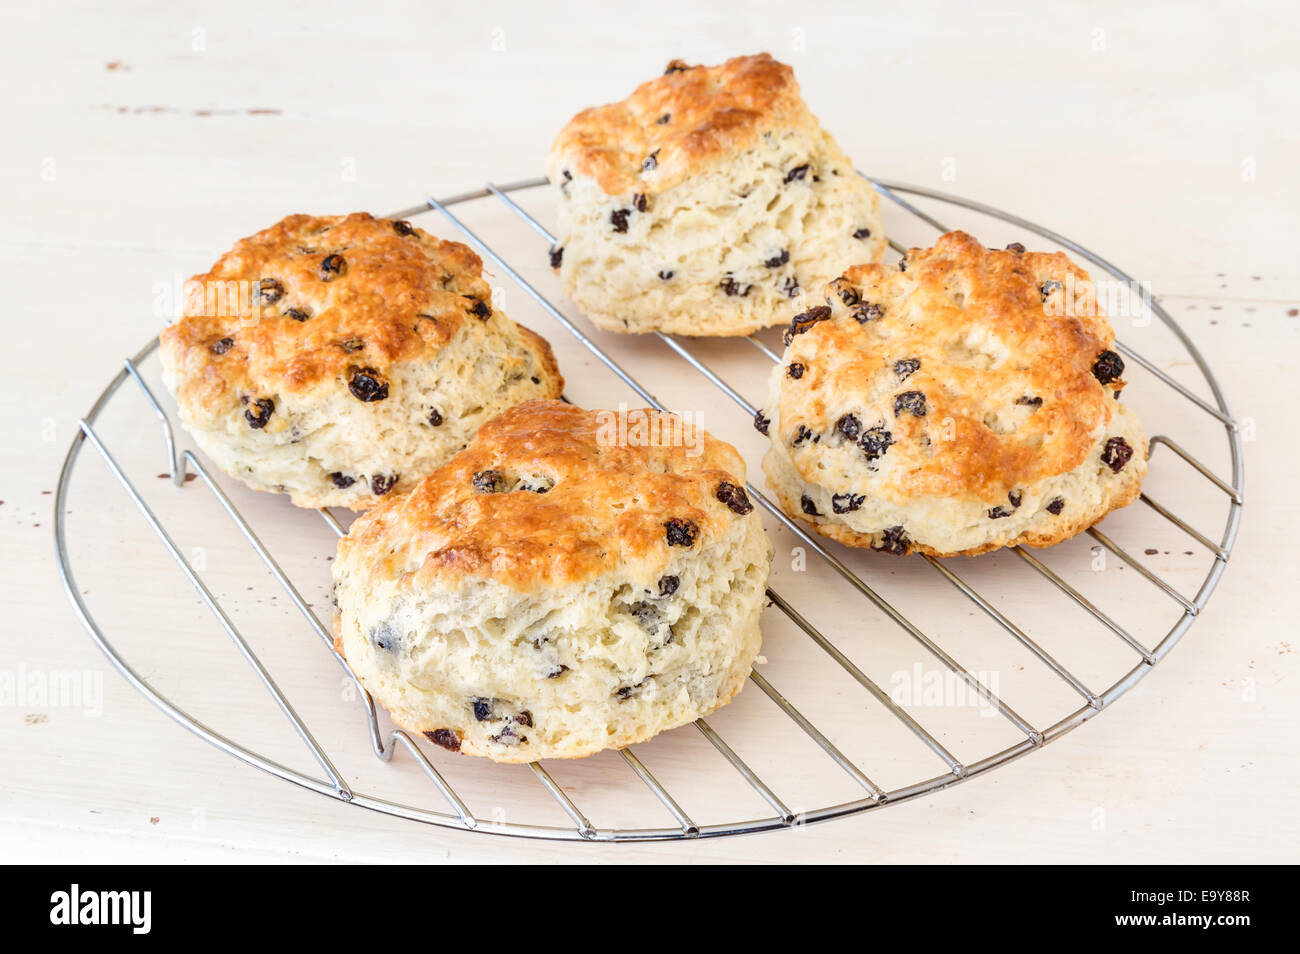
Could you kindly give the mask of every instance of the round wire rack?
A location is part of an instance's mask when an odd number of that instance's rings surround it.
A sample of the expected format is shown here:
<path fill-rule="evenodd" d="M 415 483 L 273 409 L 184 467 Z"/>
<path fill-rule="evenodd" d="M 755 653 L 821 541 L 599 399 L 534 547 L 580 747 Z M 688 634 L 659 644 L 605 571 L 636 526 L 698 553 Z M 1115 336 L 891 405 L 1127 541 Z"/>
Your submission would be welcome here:
<path fill-rule="evenodd" d="M 968 612 L 947 614 L 927 630 L 913 620 L 922 610 L 905 611 L 883 595 L 882 559 L 872 563 L 805 530 L 750 483 L 748 494 L 824 576 L 812 602 L 822 603 L 831 586 L 845 588 L 849 599 L 863 598 L 901 636 L 918 674 L 928 665 L 973 699 L 971 710 L 997 717 L 1013 739 L 971 759 L 954 754 L 965 730 L 932 730 L 922 723 L 958 707 L 948 693 L 937 708 L 888 690 L 868 672 L 875 634 L 861 631 L 856 613 L 831 633 L 777 591 L 789 581 L 774 579 L 763 629 L 769 631 L 773 612 L 785 618 L 791 633 L 788 653 L 753 670 L 750 678 L 770 711 L 808 749 L 798 757 L 814 760 L 857 793 L 854 797 L 831 797 L 843 788 L 826 786 L 796 804 L 769 775 L 790 758 L 784 750 L 772 759 L 752 740 L 734 746 L 715 725 L 701 718 L 694 725 L 707 745 L 701 750 L 671 749 L 673 758 L 711 758 L 767 812 L 725 809 L 719 821 L 698 820 L 686 806 L 694 793 L 666 782 L 629 748 L 599 764 L 593 784 L 557 781 L 555 764 L 530 763 L 534 790 L 565 825 L 510 820 L 479 811 L 448 777 L 453 760 L 461 773 L 525 770 L 454 756 L 390 726 L 334 648 L 332 634 L 254 525 L 200 457 L 178 445 L 171 421 L 141 369 L 157 347 L 156 338 L 125 362 L 83 418 L 65 459 L 54 500 L 56 556 L 64 588 L 83 626 L 116 669 L 158 709 L 220 750 L 283 780 L 351 804 L 432 825 L 528 837 L 602 842 L 684 839 L 789 828 L 865 812 L 951 786 L 1041 748 L 1094 716 L 1132 688 L 1166 656 L 1204 609 L 1226 566 L 1240 523 L 1244 477 L 1239 431 L 1209 364 L 1159 303 L 1141 295 L 1141 314 L 1156 317 L 1173 342 L 1175 355 L 1162 363 L 1189 371 L 1190 384 L 1121 340 L 1120 352 L 1168 390 L 1179 424 L 1201 418 L 1225 437 L 1230 477 L 1222 477 L 1164 432 L 1151 435 L 1152 454 L 1186 465 L 1173 485 L 1181 499 L 1212 497 L 1209 519 L 1223 519 L 1218 543 L 1145 491 L 1140 501 L 1209 562 L 1191 597 L 1097 527 L 1087 530 L 1093 560 L 1113 557 L 1141 583 L 1162 614 L 1173 610 L 1169 628 L 1144 641 L 1089 594 L 1076 573 L 1050 568 L 1045 558 L 1018 547 L 1010 551 L 1055 597 L 1048 628 L 1071 633 L 1087 622 L 1127 655 L 1106 689 L 1097 688 L 1014 619 L 1018 611 L 979 590 L 949 562 L 916 555 L 903 561 L 936 573 L 934 585 L 956 594 Z M 295 768 L 196 719 L 126 659 L 88 604 L 69 544 L 71 484 L 85 446 L 91 446 L 139 514 L 133 525 L 159 562 L 170 556 L 306 748 L 317 770 Z M 192 480 L 202 484 L 227 520 L 226 532 L 242 538 L 337 664 L 366 717 L 367 747 L 384 763 L 400 748 L 437 791 L 446 808 L 359 790 L 326 751 L 343 743 L 319 739 L 236 619 L 239 615 L 205 578 L 201 561 L 188 554 L 97 427 L 109 406 L 132 400 L 130 382 L 160 423 L 167 476 L 174 493 Z M 868 696 L 935 765 L 900 758 L 902 784 L 878 784 L 844 740 L 848 728 L 805 713 L 777 684 L 816 697 L 824 683 L 795 652 L 810 653 Z M 549 246 L 556 238 L 514 196 L 545 185 L 541 177 L 434 199 L 393 214 L 404 219 L 435 212 L 456 228 L 481 255 L 621 382 L 651 407 L 667 409 L 646 387 L 450 209 L 491 199 Z M 990 674 L 1016 665 L 967 668 L 944 646 L 981 614 L 1012 641 L 1006 645 L 1064 686 L 1070 703 L 1047 715 L 1023 716 L 1002 699 Z M 1099 270 L 1128 290 L 1141 288 L 1129 275 L 1071 240 L 1016 216 L 972 201 L 917 187 L 873 181 L 878 192 L 910 226 L 949 232 L 938 216 L 971 213 L 1040 237 Z M 658 334 L 656 338 L 751 418 L 757 408 L 696 353 L 707 348 L 747 348 L 751 360 L 778 362 L 780 345 L 757 334 L 739 342 L 707 342 Z M 585 793 L 627 802 L 631 788 L 654 796 L 640 810 L 659 814 L 660 823 L 608 824 L 583 801 Z M 334 513 L 319 511 L 330 531 L 341 536 L 346 530 Z M 744 730 L 735 719 L 725 735 Z"/>

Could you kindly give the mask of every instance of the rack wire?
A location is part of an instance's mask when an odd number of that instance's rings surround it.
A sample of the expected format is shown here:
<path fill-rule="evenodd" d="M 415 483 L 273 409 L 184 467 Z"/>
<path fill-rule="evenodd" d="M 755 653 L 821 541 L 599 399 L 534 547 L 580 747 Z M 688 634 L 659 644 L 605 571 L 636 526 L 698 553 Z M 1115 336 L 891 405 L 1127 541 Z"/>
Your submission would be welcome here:
<path fill-rule="evenodd" d="M 158 346 L 156 338 L 126 361 L 86 414 L 64 460 L 54 500 L 56 557 L 65 591 L 86 631 L 126 680 L 164 713 L 228 755 L 296 785 L 352 804 L 423 823 L 526 837 L 602 842 L 712 837 L 786 828 L 856 814 L 924 795 L 979 775 L 1044 746 L 1087 721 L 1130 689 L 1167 655 L 1205 607 L 1228 562 L 1240 522 L 1244 481 L 1240 434 L 1219 385 L 1205 359 L 1158 302 L 1147 304 L 1195 363 L 1213 399 L 1206 400 L 1125 343 L 1116 343 L 1122 354 L 1224 427 L 1232 477 L 1223 479 L 1166 434 L 1150 437 L 1152 453 L 1163 446 L 1226 497 L 1224 529 L 1217 543 L 1144 491 L 1140 501 L 1214 556 L 1196 595 L 1190 599 L 1095 526 L 1087 531 L 1096 542 L 1144 578 L 1177 608 L 1173 625 L 1156 645 L 1149 647 L 1023 546 L 1012 551 L 1071 604 L 1094 619 L 1136 654 L 1136 664 L 1106 689 L 1093 689 L 952 568 L 952 562 L 920 556 L 940 576 L 1080 697 L 1079 706 L 1043 728 L 1021 715 L 837 556 L 833 548 L 781 511 L 757 486 L 747 485 L 748 495 L 845 583 L 903 631 L 927 657 L 946 669 L 1014 728 L 1020 740 L 975 761 L 963 762 L 774 588 L 766 594 L 774 607 L 947 767 L 941 773 L 889 790 L 878 784 L 819 727 L 756 669 L 749 680 L 863 792 L 860 797 L 797 813 L 704 718 L 694 727 L 772 811 L 769 816 L 700 826 L 630 748 L 620 751 L 630 783 L 644 785 L 674 822 L 673 826 L 622 828 L 595 825 L 541 762 L 526 768 L 569 820 L 569 827 L 495 822 L 486 825 L 441 773 L 423 744 L 400 729 L 384 733 L 375 704 L 333 646 L 333 637 L 243 513 L 193 451 L 179 449 L 166 411 L 139 370 Z M 98 454 L 156 538 L 234 644 L 315 760 L 321 775 L 303 773 L 228 738 L 181 709 L 129 663 L 94 617 L 77 582 L 68 545 L 66 520 L 70 479 L 84 445 Z M 371 750 L 385 762 L 404 749 L 447 804 L 441 811 L 353 790 L 238 627 L 97 432 L 96 420 L 127 381 L 132 381 L 159 421 L 169 478 L 178 489 L 195 474 L 341 668 L 362 702 Z M 543 241 L 554 246 L 556 238 L 511 196 L 545 185 L 541 177 L 432 199 L 393 214 L 397 219 L 436 213 L 649 406 L 665 409 L 656 397 L 452 211 L 450 207 L 486 199 L 498 201 Z M 993 217 L 1054 243 L 1121 282 L 1132 283 L 1129 275 L 1077 243 L 1024 219 L 977 202 L 918 187 L 872 181 L 880 195 L 939 233 L 948 227 L 911 201 L 917 197 Z M 677 338 L 657 332 L 657 338 L 748 415 L 757 409 Z M 744 340 L 771 362 L 781 357 L 755 335 Z M 328 510 L 320 516 L 339 537 L 345 529 Z"/>

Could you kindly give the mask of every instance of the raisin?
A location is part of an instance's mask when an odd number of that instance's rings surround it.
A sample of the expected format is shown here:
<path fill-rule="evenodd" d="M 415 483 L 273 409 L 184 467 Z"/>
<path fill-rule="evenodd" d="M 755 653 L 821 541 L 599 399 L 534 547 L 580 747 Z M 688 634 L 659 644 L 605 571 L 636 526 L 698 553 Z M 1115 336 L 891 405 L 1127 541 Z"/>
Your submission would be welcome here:
<path fill-rule="evenodd" d="M 1132 457 L 1133 449 L 1123 437 L 1112 437 L 1107 441 L 1100 459 L 1106 465 L 1116 474 L 1123 469 Z"/>
<path fill-rule="evenodd" d="M 444 421 L 443 415 L 436 409 L 431 409 L 428 418 L 428 423 L 432 426 L 436 427 L 441 425 Z"/>
<path fill-rule="evenodd" d="M 859 441 L 859 445 L 869 461 L 873 461 L 883 456 L 894 442 L 891 432 L 882 427 L 877 426 L 864 431 Z"/>
<path fill-rule="evenodd" d="M 492 719 L 493 715 L 492 699 L 482 698 L 475 698 L 472 702 L 472 706 L 475 719 L 480 722 Z"/>
<path fill-rule="evenodd" d="M 688 547 L 693 545 L 699 533 L 699 528 L 693 521 L 676 518 L 665 521 L 666 541 L 671 546 L 684 546 Z"/>
<path fill-rule="evenodd" d="M 782 251 L 777 255 L 767 259 L 763 263 L 766 268 L 777 268 L 789 262 L 790 255 L 788 249 Z"/>
<path fill-rule="evenodd" d="M 671 113 L 665 113 L 656 120 L 656 123 L 661 125 L 666 124 L 671 120 Z"/>
<path fill-rule="evenodd" d="M 659 149 L 655 149 L 643 160 L 642 167 L 642 171 L 649 171 L 655 169 L 657 166 L 657 156 L 659 152 Z"/>
<path fill-rule="evenodd" d="M 878 304 L 865 302 L 855 307 L 852 313 L 853 317 L 860 323 L 864 324 L 870 321 L 877 320 L 883 317 L 884 312 L 882 307 Z"/>
<path fill-rule="evenodd" d="M 782 288 L 787 293 L 788 297 L 793 298 L 797 297 L 800 293 L 801 289 L 798 280 L 793 275 L 786 278 Z"/>
<path fill-rule="evenodd" d="M 471 299 L 473 303 L 469 310 L 470 313 L 482 320 L 488 319 L 493 313 L 491 308 L 484 301 L 477 299 Z"/>
<path fill-rule="evenodd" d="M 639 693 L 640 685 L 635 686 L 627 686 L 619 687 L 616 692 L 617 697 L 621 700 L 626 700 L 634 697 Z"/>
<path fill-rule="evenodd" d="M 785 175 L 784 182 L 788 184 L 793 181 L 804 179 L 809 169 L 809 164 L 804 164 L 793 168 Z"/>
<path fill-rule="evenodd" d="M 1006 250 L 1014 253 L 1021 254 L 1025 253 L 1026 249 L 1022 243 L 1014 242 L 1006 245 Z"/>
<path fill-rule="evenodd" d="M 806 369 L 804 365 L 795 361 L 789 365 L 786 370 L 787 375 L 793 379 L 798 379 L 802 377 Z"/>
<path fill-rule="evenodd" d="M 645 212 L 648 207 L 648 202 L 645 194 L 635 193 L 633 196 L 633 207 L 639 212 Z"/>
<path fill-rule="evenodd" d="M 230 337 L 224 337 L 210 344 L 210 351 L 216 355 L 222 355 L 229 351 L 234 344 L 234 339 Z"/>
<path fill-rule="evenodd" d="M 479 493 L 498 493 L 503 491 L 505 487 L 505 478 L 499 471 L 489 469 L 475 473 L 472 478 L 472 484 Z"/>
<path fill-rule="evenodd" d="M 514 717 L 514 721 L 521 725 L 529 727 L 533 727 L 534 725 L 533 717 L 530 710 L 522 710 Z"/>
<path fill-rule="evenodd" d="M 348 384 L 349 390 L 355 398 L 363 402 L 373 402 L 387 399 L 389 392 L 389 386 L 379 373 L 372 368 L 366 367 L 354 367 L 349 369 Z"/>
<path fill-rule="evenodd" d="M 720 284 L 721 290 L 728 296 L 736 296 L 743 297 L 747 296 L 752 289 L 752 285 L 742 285 L 735 280 L 733 276 L 727 274 Z"/>
<path fill-rule="evenodd" d="M 512 746 L 527 743 L 527 737 L 518 735 L 512 724 L 507 723 L 498 734 L 489 737 L 489 740 L 497 744 Z"/>
<path fill-rule="evenodd" d="M 925 416 L 927 410 L 925 395 L 919 391 L 906 391 L 895 396 L 893 404 L 895 416 L 900 416 L 904 411 L 916 417 Z"/>
<path fill-rule="evenodd" d="M 370 641 L 376 648 L 388 652 L 396 651 L 400 641 L 398 634 L 388 624 L 382 624 L 371 629 L 368 635 Z"/>
<path fill-rule="evenodd" d="M 803 424 L 798 424 L 795 434 L 791 442 L 791 446 L 799 446 L 810 439 L 814 439 L 814 443 L 818 442 L 814 438 L 815 432 Z"/>
<path fill-rule="evenodd" d="M 801 496 L 800 506 L 802 511 L 805 515 L 814 516 L 821 516 L 821 513 L 818 511 L 814 502 L 810 497 L 805 494 Z"/>
<path fill-rule="evenodd" d="M 670 596 L 676 592 L 680 584 L 679 577 L 672 575 L 665 575 L 659 579 L 657 586 L 659 596 L 664 597 Z"/>
<path fill-rule="evenodd" d="M 330 255 L 323 259 L 319 267 L 319 276 L 321 280 L 327 282 L 331 281 L 343 273 L 346 267 L 346 262 L 343 256 L 336 253 Z"/>
<path fill-rule="evenodd" d="M 767 435 L 771 421 L 760 410 L 755 413 L 753 422 L 755 429 L 762 434 Z"/>
<path fill-rule="evenodd" d="M 907 259 L 905 255 L 898 263 L 898 268 L 900 272 L 906 272 L 907 268 Z"/>
<path fill-rule="evenodd" d="M 415 234 L 415 230 L 408 220 L 394 220 L 392 224 L 395 231 L 402 236 L 410 236 Z"/>
<path fill-rule="evenodd" d="M 1008 499 L 1014 508 L 1019 508 L 1022 502 L 1023 496 L 1021 491 L 1017 490 L 1013 490 L 1008 493 Z"/>
<path fill-rule="evenodd" d="M 671 270 L 662 270 L 658 272 L 658 277 L 662 280 L 666 281 L 672 278 L 675 273 Z"/>
<path fill-rule="evenodd" d="M 754 509 L 744 489 L 727 481 L 722 481 L 715 490 L 715 497 L 734 512 L 740 515 L 747 515 Z"/>
<path fill-rule="evenodd" d="M 842 514 L 852 512 L 858 510 L 864 501 L 864 496 L 851 493 L 841 493 L 832 496 L 832 508 L 835 514 Z"/>
<path fill-rule="evenodd" d="M 1034 396 L 1024 395 L 1016 400 L 1016 405 L 1038 407 L 1043 404 L 1043 398 L 1040 396 Z"/>
<path fill-rule="evenodd" d="M 424 732 L 425 737 L 439 746 L 454 752 L 459 752 L 461 743 L 459 736 L 452 730 L 443 728 Z"/>
<path fill-rule="evenodd" d="M 631 210 L 626 208 L 614 210 L 611 214 L 610 220 L 614 231 L 619 233 L 623 233 L 627 232 L 628 226 L 628 216 Z"/>
<path fill-rule="evenodd" d="M 861 300 L 860 294 L 841 277 L 830 283 L 829 287 L 837 296 L 846 307 L 852 307 L 858 305 Z"/>
<path fill-rule="evenodd" d="M 548 673 L 547 672 L 546 679 L 554 679 L 559 677 L 571 669 L 566 665 L 562 664 Z"/>
<path fill-rule="evenodd" d="M 1046 302 L 1052 293 L 1063 288 L 1061 281 L 1051 280 L 1046 280 L 1040 287 L 1040 294 L 1042 302 Z"/>
<path fill-rule="evenodd" d="M 329 475 L 335 487 L 341 489 L 345 489 L 354 485 L 356 481 L 356 478 L 346 475 L 341 472 L 334 472 Z"/>
<path fill-rule="evenodd" d="M 904 380 L 919 369 L 920 365 L 920 360 L 916 358 L 908 358 L 895 361 L 893 365 L 893 369 L 900 381 Z"/>
<path fill-rule="evenodd" d="M 865 227 L 856 229 L 852 234 L 852 237 L 859 240 L 864 240 L 870 238 L 872 233 L 870 229 Z"/>
<path fill-rule="evenodd" d="M 373 494 L 380 496 L 387 494 L 395 485 L 399 478 L 398 474 L 388 475 L 377 474 L 371 477 L 370 483 Z"/>
<path fill-rule="evenodd" d="M 552 246 L 549 252 L 549 259 L 551 268 L 558 269 L 561 265 L 564 251 L 563 247 L 557 246 Z"/>
<path fill-rule="evenodd" d="M 687 71 L 690 67 L 683 61 L 679 59 L 673 59 L 668 64 L 664 71 L 664 75 Z"/>
<path fill-rule="evenodd" d="M 257 290 L 257 299 L 259 304 L 266 305 L 274 304 L 283 297 L 285 290 L 283 285 L 279 280 L 272 278 L 264 278 L 259 280 Z"/>
<path fill-rule="evenodd" d="M 798 314 L 793 318 L 789 327 L 783 335 L 784 343 L 788 345 L 794 336 L 805 333 L 817 323 L 830 319 L 832 313 L 829 306 L 822 305 L 811 308 L 806 312 Z"/>
<path fill-rule="evenodd" d="M 306 322 L 312 315 L 306 310 L 292 307 L 285 310 L 284 316 L 299 322 Z"/>
<path fill-rule="evenodd" d="M 1104 350 L 1098 357 L 1092 367 L 1092 374 L 1103 384 L 1108 384 L 1122 377 L 1125 367 L 1123 360 L 1116 352 L 1109 350 Z"/>
<path fill-rule="evenodd" d="M 895 555 L 906 555 L 910 549 L 910 542 L 906 536 L 901 525 L 887 528 L 881 532 L 881 539 L 878 545 L 873 543 L 871 548 L 876 551 L 889 553 Z"/>
<path fill-rule="evenodd" d="M 268 422 L 274 410 L 274 401 L 269 398 L 262 398 L 251 402 L 245 410 L 244 415 L 249 426 L 254 429 L 264 428 Z"/>
<path fill-rule="evenodd" d="M 861 433 L 861 424 L 858 418 L 854 415 L 850 413 L 846 413 L 836 422 L 835 429 L 851 441 L 856 441 Z"/>
<path fill-rule="evenodd" d="M 1064 498 L 1061 497 L 1057 497 L 1047 504 L 1046 509 L 1048 512 L 1054 515 L 1059 515 L 1063 510 L 1065 503 Z"/>

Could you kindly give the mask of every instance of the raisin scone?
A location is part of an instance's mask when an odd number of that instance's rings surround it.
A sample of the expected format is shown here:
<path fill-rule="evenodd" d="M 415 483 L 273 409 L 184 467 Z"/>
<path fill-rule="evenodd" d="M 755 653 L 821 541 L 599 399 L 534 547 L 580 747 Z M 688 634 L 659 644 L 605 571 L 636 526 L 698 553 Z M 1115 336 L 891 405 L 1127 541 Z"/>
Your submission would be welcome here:
<path fill-rule="evenodd" d="M 680 424 L 680 418 L 652 411 L 586 411 L 558 401 L 533 401 L 508 411 L 482 428 L 470 446 L 404 496 L 386 501 L 354 522 L 333 563 L 337 645 L 363 685 L 404 726 L 451 750 L 508 762 L 585 756 L 607 748 L 624 747 L 694 720 L 725 704 L 740 690 L 760 649 L 759 623 L 772 549 L 745 490 L 745 465 L 733 447 L 698 431 L 691 447 L 640 439 Z"/>
<path fill-rule="evenodd" d="M 878 260 L 885 246 L 876 193 L 808 110 L 790 68 L 761 53 L 709 67 L 672 62 L 663 76 L 645 83 L 623 101 L 582 111 L 560 132 L 549 154 L 548 176 L 559 189 L 558 240 L 550 255 L 569 295 L 599 328 L 638 334 L 651 331 L 710 336 L 742 335 L 784 321 L 791 300 L 818 289 L 853 263 Z"/>
<path fill-rule="evenodd" d="M 463 244 L 443 241 L 407 223 L 356 213 L 343 217 L 294 216 L 239 242 L 208 271 L 187 284 L 184 316 L 160 335 L 164 383 L 177 399 L 181 423 L 222 470 L 257 490 L 287 493 L 298 506 L 366 509 L 391 492 L 404 492 L 467 445 L 479 427 L 510 406 L 532 399 L 558 397 L 564 385 L 548 343 L 495 309 L 477 254 Z"/>
<path fill-rule="evenodd" d="M 937 556 L 971 555 L 1011 545 L 1048 546 L 1073 536 L 1136 498 L 1146 472 L 1148 445 L 1136 415 L 1119 401 L 1124 365 L 1088 274 L 1060 253 L 1035 253 L 1014 242 L 1004 250 L 989 250 L 965 233 L 952 231 L 927 250 L 911 249 L 897 266 L 874 264 L 853 267 L 826 288 L 825 303 L 796 316 L 787 331 L 783 361 L 773 369 L 767 402 L 754 422 L 772 441 L 762 465 L 783 509 L 839 542 L 899 554 L 915 551 Z"/>

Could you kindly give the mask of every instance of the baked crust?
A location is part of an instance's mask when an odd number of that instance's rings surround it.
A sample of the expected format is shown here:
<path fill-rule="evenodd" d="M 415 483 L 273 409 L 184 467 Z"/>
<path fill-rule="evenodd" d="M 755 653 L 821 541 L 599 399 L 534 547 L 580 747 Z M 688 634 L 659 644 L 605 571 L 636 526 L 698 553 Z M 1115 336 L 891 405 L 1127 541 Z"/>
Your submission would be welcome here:
<path fill-rule="evenodd" d="M 804 104 L 792 69 L 764 53 L 734 58 L 718 66 L 688 66 L 675 59 L 663 75 L 642 84 L 625 100 L 582 110 L 562 129 L 551 149 L 554 182 L 561 169 L 595 178 L 606 194 L 615 195 L 635 190 L 648 195 L 661 193 L 756 143 L 763 133 L 776 128 L 818 130 L 817 122 Z M 652 169 L 644 168 L 650 153 L 656 153 Z"/>
<path fill-rule="evenodd" d="M 511 321 L 494 307 L 479 257 L 465 245 L 441 240 L 405 222 L 356 214 L 325 217 L 294 215 L 237 243 L 210 270 L 187 283 L 184 315 L 160 335 L 164 380 L 177 399 L 182 422 L 220 467 L 257 489 L 287 492 L 299 506 L 368 507 L 390 491 L 403 491 L 466 444 L 478 424 L 513 403 L 537 397 L 558 397 L 564 383 L 546 340 Z"/>
<path fill-rule="evenodd" d="M 514 407 L 480 429 L 472 444 L 402 498 L 390 499 L 358 519 L 340 545 L 341 554 L 353 548 L 380 553 L 411 575 L 412 585 L 435 577 L 492 579 L 517 591 L 572 584 L 618 571 L 647 584 L 657 581 L 675 548 L 666 541 L 665 522 L 674 519 L 693 522 L 703 543 L 722 534 L 737 515 L 715 496 L 723 481 L 743 487 L 745 464 L 733 447 L 698 430 L 689 438 L 700 442 L 697 457 L 688 447 L 618 443 L 615 412 L 590 412 L 560 401 L 534 400 Z M 545 493 L 482 492 L 474 476 L 487 473 L 500 474 L 504 487 L 551 484 Z M 644 420 L 650 428 L 681 426 L 677 416 L 647 409 L 624 412 L 629 422 Z"/>
<path fill-rule="evenodd" d="M 1088 274 L 1061 254 L 988 249 L 964 232 L 943 235 L 932 249 L 909 249 L 903 265 L 857 265 L 826 287 L 826 308 L 798 315 L 787 334 L 788 344 L 780 366 L 773 372 L 766 415 L 773 446 L 763 466 L 785 509 L 841 543 L 902 551 L 908 548 L 935 555 L 974 554 L 1018 543 L 1044 547 L 1068 538 L 1137 497 L 1148 447 L 1134 416 L 1115 402 L 1124 383 L 1111 327 L 1099 306 Z M 1100 461 L 1112 437 L 1125 441 L 1133 455 L 1116 471 Z M 1045 510 L 1068 483 L 1077 505 Z M 892 545 L 880 536 L 888 527 L 896 530 Z M 1099 374 L 1094 369 L 1103 354 L 1110 365 Z M 837 493 L 842 514 L 827 505 Z M 900 526 L 908 546 L 896 544 Z"/>

